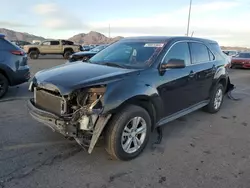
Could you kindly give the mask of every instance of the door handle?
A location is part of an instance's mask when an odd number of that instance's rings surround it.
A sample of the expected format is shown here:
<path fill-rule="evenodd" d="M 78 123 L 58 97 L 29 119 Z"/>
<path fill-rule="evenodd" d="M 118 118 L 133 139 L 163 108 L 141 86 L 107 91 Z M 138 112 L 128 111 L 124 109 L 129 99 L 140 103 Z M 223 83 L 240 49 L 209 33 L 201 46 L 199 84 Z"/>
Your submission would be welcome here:
<path fill-rule="evenodd" d="M 194 71 L 190 71 L 189 76 L 189 77 L 193 78 L 195 76 L 195 72 Z"/>

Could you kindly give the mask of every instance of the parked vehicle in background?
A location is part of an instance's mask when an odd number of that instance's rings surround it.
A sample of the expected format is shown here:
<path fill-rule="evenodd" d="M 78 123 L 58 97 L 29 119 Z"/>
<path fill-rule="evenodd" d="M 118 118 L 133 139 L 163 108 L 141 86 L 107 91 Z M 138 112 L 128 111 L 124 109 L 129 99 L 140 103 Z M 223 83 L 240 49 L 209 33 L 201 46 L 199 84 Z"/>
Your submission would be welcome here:
<path fill-rule="evenodd" d="M 0 98 L 1 98 L 7 93 L 9 86 L 13 86 L 21 84 L 28 81 L 30 78 L 30 74 L 29 67 L 27 64 L 27 54 L 19 47 L 8 40 L 6 39 L 4 34 L 0 34 Z"/>
<path fill-rule="evenodd" d="M 26 41 L 12 40 L 11 42 L 20 47 L 21 48 L 23 48 L 23 46 L 31 44 L 31 43 Z"/>
<path fill-rule="evenodd" d="M 39 40 L 34 40 L 33 39 L 32 44 L 40 44 L 42 42 Z"/>
<path fill-rule="evenodd" d="M 75 45 L 72 41 L 64 40 L 46 40 L 38 44 L 25 45 L 24 48 L 25 52 L 28 53 L 31 59 L 37 59 L 41 53 L 41 55 L 54 54 L 61 55 L 66 59 L 68 59 L 70 55 L 81 50 L 81 46 L 79 45 Z"/>
<path fill-rule="evenodd" d="M 105 44 L 101 45 L 100 45 L 88 51 L 78 52 L 71 55 L 69 59 L 69 62 L 82 61 L 87 61 L 92 57 L 102 50 L 108 46 Z"/>
<path fill-rule="evenodd" d="M 232 58 L 231 63 L 231 68 L 250 68 L 250 52 L 240 52 L 239 54 Z"/>
<path fill-rule="evenodd" d="M 232 57 L 227 55 L 224 53 L 221 54 L 227 59 L 227 64 L 225 65 L 227 68 L 231 68 L 231 65 Z"/>
<path fill-rule="evenodd" d="M 229 56 L 232 57 L 236 56 L 239 52 L 235 50 L 223 50 L 224 53 Z"/>
<path fill-rule="evenodd" d="M 156 128 L 192 112 L 202 108 L 211 114 L 219 111 L 223 102 L 223 97 L 231 85 L 226 67 L 227 61 L 216 41 L 191 37 L 133 37 L 119 40 L 98 53 L 87 62 L 78 62 L 66 64 L 38 72 L 34 77 L 29 88 L 34 92 L 34 98 L 30 99 L 28 103 L 29 110 L 32 117 L 64 135 L 75 139 L 81 146 L 86 148 L 91 153 L 100 135 L 104 135 L 106 151 L 115 159 L 130 160 L 138 156 L 144 149 L 149 139 L 150 132 Z"/>
<path fill-rule="evenodd" d="M 88 51 L 92 48 L 89 47 L 91 46 L 85 45 L 83 46 L 82 47 L 82 51 Z"/>

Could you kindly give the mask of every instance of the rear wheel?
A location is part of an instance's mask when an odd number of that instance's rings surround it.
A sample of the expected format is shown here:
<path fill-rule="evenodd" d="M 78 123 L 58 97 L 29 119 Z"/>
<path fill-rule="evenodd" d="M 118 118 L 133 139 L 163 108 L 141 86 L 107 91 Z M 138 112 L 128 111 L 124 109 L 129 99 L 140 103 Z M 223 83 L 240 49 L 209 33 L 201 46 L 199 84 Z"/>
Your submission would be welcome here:
<path fill-rule="evenodd" d="M 223 102 L 224 94 L 225 89 L 222 84 L 219 83 L 213 90 L 211 94 L 210 101 L 208 105 L 204 108 L 205 111 L 211 113 L 217 113 L 220 109 Z"/>
<path fill-rule="evenodd" d="M 32 59 L 38 59 L 39 55 L 39 52 L 36 50 L 34 50 L 29 53 L 29 57 Z"/>
<path fill-rule="evenodd" d="M 66 51 L 65 51 L 63 55 L 64 59 L 69 59 L 69 58 L 72 53 L 72 51 L 68 50 Z"/>
<path fill-rule="evenodd" d="M 130 160 L 140 155 L 146 146 L 148 141 L 151 128 L 151 122 L 150 117 L 146 110 L 138 106 L 133 105 L 129 105 L 122 109 L 119 113 L 114 115 L 105 131 L 105 137 L 106 151 L 110 154 L 113 159 L 124 160 Z"/>
<path fill-rule="evenodd" d="M 0 72 L 0 98 L 5 97 L 3 96 L 7 93 L 9 85 L 7 78 L 2 74 Z"/>

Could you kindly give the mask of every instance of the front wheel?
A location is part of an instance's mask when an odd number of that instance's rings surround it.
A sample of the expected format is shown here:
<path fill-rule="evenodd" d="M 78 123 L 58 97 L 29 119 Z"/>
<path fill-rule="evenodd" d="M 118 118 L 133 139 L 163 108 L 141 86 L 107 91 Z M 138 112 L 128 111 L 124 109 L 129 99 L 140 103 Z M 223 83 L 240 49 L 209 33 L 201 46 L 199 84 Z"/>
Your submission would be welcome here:
<path fill-rule="evenodd" d="M 30 52 L 29 55 L 31 59 L 38 59 L 39 55 L 39 52 L 36 50 L 34 50 Z"/>
<path fill-rule="evenodd" d="M 138 106 L 133 105 L 129 105 L 124 108 L 119 113 L 115 114 L 105 131 L 105 137 L 106 151 L 110 154 L 113 159 L 123 160 L 126 161 L 135 158 L 140 155 L 146 146 L 148 141 L 151 128 L 151 120 L 148 112 L 144 109 Z"/>
<path fill-rule="evenodd" d="M 204 108 L 204 110 L 210 113 L 217 113 L 220 109 L 223 102 L 224 94 L 225 89 L 222 84 L 219 83 L 213 90 L 211 93 L 210 101 L 208 105 Z"/>

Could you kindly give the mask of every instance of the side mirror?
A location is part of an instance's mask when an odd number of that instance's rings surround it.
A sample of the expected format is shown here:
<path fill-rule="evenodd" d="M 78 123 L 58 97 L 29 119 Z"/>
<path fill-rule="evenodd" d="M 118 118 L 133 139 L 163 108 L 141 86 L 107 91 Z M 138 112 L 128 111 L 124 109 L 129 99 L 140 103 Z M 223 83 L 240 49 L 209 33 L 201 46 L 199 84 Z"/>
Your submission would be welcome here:
<path fill-rule="evenodd" d="M 185 66 L 185 61 L 180 59 L 171 59 L 166 63 L 162 63 L 160 68 L 162 69 L 173 68 L 171 69 L 176 68 L 185 68 L 186 64 Z"/>

